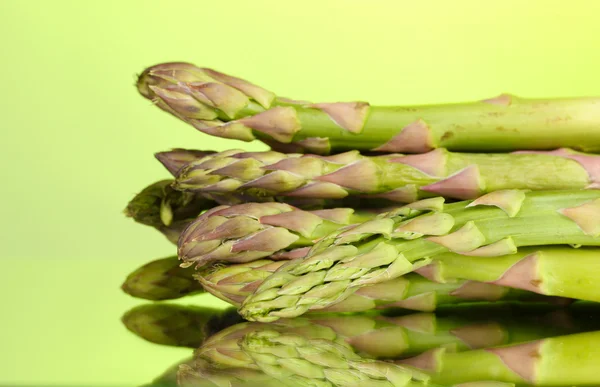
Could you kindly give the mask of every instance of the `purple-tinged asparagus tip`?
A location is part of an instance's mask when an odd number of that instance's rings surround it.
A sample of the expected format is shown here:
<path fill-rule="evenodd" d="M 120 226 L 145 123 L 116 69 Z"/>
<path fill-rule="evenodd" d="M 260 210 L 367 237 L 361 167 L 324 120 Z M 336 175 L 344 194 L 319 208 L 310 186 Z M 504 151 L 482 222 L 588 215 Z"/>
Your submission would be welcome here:
<path fill-rule="evenodd" d="M 175 177 L 176 177 L 181 168 L 190 163 L 201 159 L 208 155 L 217 153 L 214 151 L 193 150 L 189 149 L 176 148 L 169 151 L 159 152 L 155 154 L 156 159 Z"/>

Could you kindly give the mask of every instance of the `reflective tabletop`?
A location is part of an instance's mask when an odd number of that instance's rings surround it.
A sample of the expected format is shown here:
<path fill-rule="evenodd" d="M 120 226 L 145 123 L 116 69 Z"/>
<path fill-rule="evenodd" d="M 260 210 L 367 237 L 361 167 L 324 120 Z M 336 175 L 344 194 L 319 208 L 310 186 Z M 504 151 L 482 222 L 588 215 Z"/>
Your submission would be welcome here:
<path fill-rule="evenodd" d="M 596 371 L 600 365 L 600 309 L 595 303 L 576 303 L 569 305 L 550 303 L 529 304 L 503 303 L 468 304 L 441 308 L 434 312 L 391 309 L 365 313 L 310 313 L 296 319 L 283 319 L 270 323 L 246 322 L 226 303 L 209 294 L 197 294 L 170 301 L 152 302 L 134 298 L 120 290 L 124 277 L 143 263 L 130 260 L 83 261 L 64 259 L 49 265 L 39 261 L 1 261 L 3 273 L 12 273 L 3 280 L 4 291 L 19 294 L 19 302 L 7 296 L 7 311 L 1 336 L 3 370 L 0 377 L 1 385 L 156 386 L 334 385 L 437 386 L 508 386 L 512 385 L 587 386 L 600 384 L 600 378 Z"/>

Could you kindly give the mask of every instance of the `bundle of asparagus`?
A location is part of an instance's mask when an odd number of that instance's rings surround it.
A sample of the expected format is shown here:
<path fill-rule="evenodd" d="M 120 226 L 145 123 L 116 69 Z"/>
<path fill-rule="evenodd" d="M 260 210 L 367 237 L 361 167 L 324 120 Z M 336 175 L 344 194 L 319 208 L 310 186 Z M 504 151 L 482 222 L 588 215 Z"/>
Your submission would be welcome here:
<path fill-rule="evenodd" d="M 138 77 L 137 90 L 157 106 L 207 134 L 245 141 L 261 140 L 272 149 L 255 153 L 234 149 L 220 152 L 179 148 L 154 154 L 172 176 L 144 188 L 128 205 L 125 213 L 137 222 L 154 227 L 177 246 L 176 255 L 148 263 L 129 275 L 121 288 L 130 295 L 158 302 L 207 292 L 233 305 L 243 319 L 266 323 L 307 314 L 307 318 L 325 313 L 400 309 L 427 312 L 464 304 L 521 303 L 529 308 L 544 305 L 567 307 L 578 300 L 600 302 L 600 288 L 595 279 L 600 270 L 600 160 L 600 147 L 600 98 L 522 99 L 507 94 L 477 102 L 427 106 L 379 107 L 363 102 L 313 103 L 288 99 L 239 78 L 185 63 L 165 63 L 148 68 Z M 271 369 L 260 347 L 277 348 L 284 344 L 317 345 L 309 340 L 285 336 L 275 325 L 241 343 L 256 368 Z M 427 355 L 425 371 L 439 371 L 453 360 L 438 350 Z M 318 372 L 321 385 L 343 385 L 339 369 Z M 384 367 L 356 363 L 351 374 L 377 384 L 370 367 Z M 385 371 L 399 374 L 400 385 L 420 385 L 426 382 L 412 379 L 406 369 Z M 522 377 L 497 378 L 508 383 L 537 382 L 537 375 L 517 373 Z M 194 359 L 187 368 L 192 376 L 207 360 Z M 449 376 L 432 377 L 432 381 L 458 383 Z M 295 352 L 293 364 L 311 362 Z M 236 370 L 235 376 L 246 375 L 248 369 Z M 425 363 L 418 359 L 409 365 L 417 367 Z M 191 335 L 188 342 L 197 343 L 197 336 Z"/>

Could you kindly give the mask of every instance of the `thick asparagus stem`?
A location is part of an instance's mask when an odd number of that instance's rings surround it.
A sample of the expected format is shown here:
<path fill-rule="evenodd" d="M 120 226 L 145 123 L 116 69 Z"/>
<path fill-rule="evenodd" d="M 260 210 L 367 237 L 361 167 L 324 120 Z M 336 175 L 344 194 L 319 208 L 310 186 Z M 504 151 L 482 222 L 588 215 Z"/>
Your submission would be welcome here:
<path fill-rule="evenodd" d="M 430 281 L 415 275 L 408 275 L 360 289 L 346 299 L 323 310 L 330 311 L 355 312 L 388 308 L 402 308 L 425 311 L 435 310 L 439 306 L 476 301 L 519 301 L 560 302 L 561 298 L 537 297 L 532 292 L 550 296 L 596 301 L 600 301 L 600 296 L 595 285 L 595 275 L 599 271 L 600 253 L 597 249 L 554 247 L 524 248 L 514 254 L 489 259 L 450 253 L 436 255 L 434 262 L 416 271 L 430 279 Z M 170 257 L 146 264 L 130 274 L 122 286 L 125 292 L 135 297 L 153 300 L 174 299 L 202 292 L 206 288 L 208 292 L 233 305 L 239 306 L 267 278 L 286 262 L 267 259 L 241 264 L 225 265 L 217 264 L 209 266 L 198 272 L 182 268 L 176 257 Z M 529 276 L 505 276 L 510 271 L 531 260 L 535 261 Z M 520 292 L 510 288 L 524 289 L 529 292 Z M 513 282 L 505 283 L 506 278 L 513 278 Z"/>
<path fill-rule="evenodd" d="M 458 353 L 449 352 L 441 348 L 427 352 L 416 357 L 400 361 L 398 363 L 412 366 L 429 374 L 435 383 L 448 384 L 471 382 L 482 380 L 493 380 L 523 385 L 546 386 L 600 386 L 600 377 L 598 370 L 600 359 L 600 331 L 596 331 L 563 336 L 548 338 L 521 344 L 476 350 Z"/>
<path fill-rule="evenodd" d="M 181 262 L 174 256 L 152 261 L 140 267 L 128 275 L 121 287 L 124 292 L 134 297 L 155 301 L 174 299 L 203 292 L 202 285 L 193 278 L 193 270 L 180 267 Z"/>
<path fill-rule="evenodd" d="M 442 282 L 452 281 L 457 278 L 490 283 L 522 289 L 542 294 L 567 297 L 576 299 L 600 302 L 600 289 L 597 285 L 597 277 L 600 272 L 600 249 L 594 248 L 583 248 L 575 249 L 567 247 L 556 246 L 549 248 L 522 248 L 515 254 L 501 256 L 490 259 L 480 257 L 449 253 L 436 255 L 433 262 L 429 265 L 417 270 L 421 274 L 435 281 Z"/>
<path fill-rule="evenodd" d="M 505 94 L 498 97 L 477 102 L 419 106 L 387 107 L 370 106 L 367 102 L 327 103 L 313 103 L 289 100 L 241 79 L 186 63 L 165 63 L 148 68 L 140 75 L 137 85 L 139 92 L 159 107 L 207 134 L 246 141 L 261 140 L 275 148 L 288 151 L 324 154 L 355 149 L 369 151 L 420 153 L 442 147 L 458 151 L 504 151 L 522 149 L 551 149 L 569 147 L 592 152 L 600 150 L 600 133 L 596 130 L 600 123 L 600 98 L 542 99 L 525 99 Z"/>
<path fill-rule="evenodd" d="M 176 243 L 181 233 L 185 227 L 203 211 L 215 207 L 217 204 L 213 201 L 205 198 L 200 195 L 193 193 L 177 191 L 171 187 L 173 180 L 165 179 L 152 184 L 145 188 L 132 199 L 128 204 L 124 212 L 129 217 L 133 218 L 136 222 L 153 227 L 166 236 L 171 242 Z"/>
<path fill-rule="evenodd" d="M 312 312 L 362 312 L 377 309 L 397 308 L 420 311 L 432 311 L 441 306 L 472 302 L 521 301 L 560 304 L 569 303 L 567 299 L 543 296 L 527 291 L 513 289 L 497 285 L 461 280 L 445 283 L 434 282 L 416 274 L 409 274 L 380 283 L 365 286 L 357 290 L 342 301 Z M 264 259 L 246 263 L 225 266 L 217 264 L 205 268 L 195 275 L 206 291 L 225 301 L 237 306 L 241 305 L 268 278 L 286 262 Z"/>
<path fill-rule="evenodd" d="M 469 153 L 452 153 L 442 148 L 420 155 L 402 155 L 364 156 L 355 151 L 325 157 L 313 155 L 287 154 L 275 152 L 248 152 L 233 150 L 212 154 L 192 162 L 181 168 L 174 185 L 178 190 L 216 194 L 242 195 L 258 198 L 271 197 L 329 199 L 340 199 L 353 196 L 407 203 L 423 198 L 438 196 L 463 200 L 476 198 L 485 193 L 508 189 L 552 190 L 596 188 L 600 182 L 600 175 L 597 171 L 600 164 L 600 156 L 576 152 L 568 149 L 561 149 L 550 152 L 526 152 L 491 154 Z"/>
<path fill-rule="evenodd" d="M 593 190 L 585 191 L 527 192 L 512 190 L 492 192 L 476 200 L 446 205 L 442 210 L 406 219 L 406 208 L 401 208 L 376 219 L 332 233 L 317 244 L 306 258 L 289 261 L 263 282 L 254 293 L 243 302 L 240 313 L 249 320 L 273 321 L 281 317 L 298 316 L 312 309 L 320 309 L 342 301 L 361 287 L 395 278 L 429 264 L 437 254 L 452 252 L 466 255 L 489 257 L 516 253 L 519 246 L 568 245 L 600 246 L 600 192 Z M 521 272 L 509 272 L 505 280 Z"/>

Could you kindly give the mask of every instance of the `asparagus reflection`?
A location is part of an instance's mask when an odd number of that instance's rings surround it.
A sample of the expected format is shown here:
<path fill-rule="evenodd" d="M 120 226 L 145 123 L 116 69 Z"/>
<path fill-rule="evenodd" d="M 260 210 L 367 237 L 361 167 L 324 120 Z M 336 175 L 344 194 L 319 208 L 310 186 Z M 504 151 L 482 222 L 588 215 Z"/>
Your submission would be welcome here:
<path fill-rule="evenodd" d="M 523 290 L 470 280 L 454 280 L 447 282 L 437 282 L 415 274 L 410 274 L 384 282 L 364 287 L 345 300 L 322 310 L 329 312 L 356 312 L 388 308 L 424 311 L 432 311 L 441 306 L 455 304 L 479 302 L 516 302 L 545 303 L 565 305 L 573 301 L 562 297 L 547 296 Z M 176 299 L 205 291 L 237 307 L 267 278 L 287 261 L 264 259 L 246 263 L 229 265 L 213 264 L 199 271 L 181 267 L 177 257 L 169 257 L 153 261 L 138 268 L 128 276 L 122 285 L 123 290 L 134 297 L 152 300 Z M 480 260 L 476 267 L 487 263 Z"/>
<path fill-rule="evenodd" d="M 600 378 L 594 371 L 600 363 L 600 321 L 600 306 L 580 302 L 564 310 L 549 306 L 489 305 L 454 306 L 432 313 L 379 313 L 338 314 L 326 313 L 291 319 L 281 319 L 273 323 L 247 322 L 235 323 L 235 319 L 222 318 L 229 314 L 235 317 L 235 312 L 167 304 L 151 304 L 138 307 L 127 313 L 123 320 L 130 330 L 147 340 L 169 345 L 183 345 L 195 349 L 193 357 L 165 374 L 179 386 L 241 386 L 253 381 L 262 385 L 304 386 L 309 385 L 345 386 L 354 384 L 397 386 L 439 385 L 444 386 L 479 386 L 524 385 L 547 386 L 585 386 L 598 385 Z M 182 332 L 195 340 L 181 340 Z"/>

